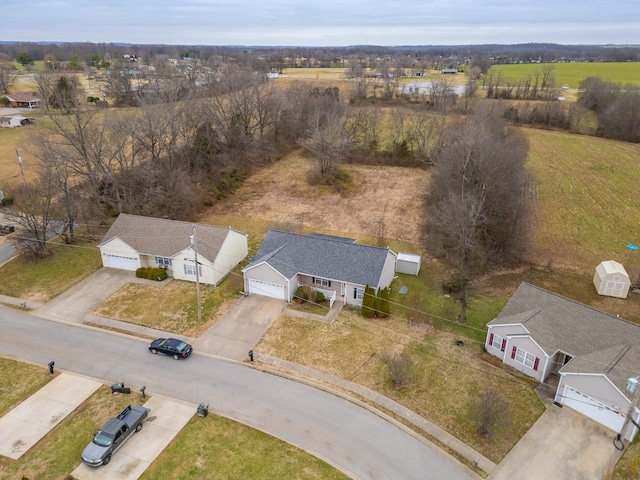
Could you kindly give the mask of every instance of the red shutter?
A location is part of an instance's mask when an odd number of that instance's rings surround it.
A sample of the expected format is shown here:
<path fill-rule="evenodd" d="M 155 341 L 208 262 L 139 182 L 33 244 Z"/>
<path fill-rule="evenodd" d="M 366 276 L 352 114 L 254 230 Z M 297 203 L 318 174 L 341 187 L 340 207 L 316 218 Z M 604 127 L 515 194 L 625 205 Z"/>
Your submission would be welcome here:
<path fill-rule="evenodd" d="M 514 359 L 516 355 L 517 347 L 518 346 L 514 346 L 512 350 L 511 358 Z"/>
<path fill-rule="evenodd" d="M 503 352 L 505 351 L 507 340 L 505 339 L 502 340 L 501 351 Z"/>
<path fill-rule="evenodd" d="M 493 342 L 494 335 L 492 332 L 489 337 L 489 346 L 492 346 Z"/>
<path fill-rule="evenodd" d="M 536 356 L 534 363 L 533 369 L 536 371 L 538 370 L 539 360 L 541 360 L 537 357 Z"/>

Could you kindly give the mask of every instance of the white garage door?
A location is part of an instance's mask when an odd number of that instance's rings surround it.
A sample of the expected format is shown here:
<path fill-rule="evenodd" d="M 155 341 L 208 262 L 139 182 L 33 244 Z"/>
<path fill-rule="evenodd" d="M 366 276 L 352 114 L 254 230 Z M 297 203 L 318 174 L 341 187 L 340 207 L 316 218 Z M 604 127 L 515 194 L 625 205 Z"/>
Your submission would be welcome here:
<path fill-rule="evenodd" d="M 133 257 L 129 257 L 113 255 L 107 254 L 108 266 L 112 268 L 134 271 L 138 268 L 137 263 L 137 259 Z"/>
<path fill-rule="evenodd" d="M 266 296 L 283 300 L 285 299 L 284 290 L 284 286 L 265 282 L 257 280 L 250 279 L 249 285 L 250 289 L 250 293 L 255 294 Z"/>
<path fill-rule="evenodd" d="M 578 411 L 616 432 L 619 432 L 623 425 L 624 421 L 624 417 L 621 413 L 617 413 L 609 407 L 594 399 L 577 391 L 569 386 L 565 386 L 564 392 L 565 397 L 563 401 L 564 405 L 568 406 Z"/>

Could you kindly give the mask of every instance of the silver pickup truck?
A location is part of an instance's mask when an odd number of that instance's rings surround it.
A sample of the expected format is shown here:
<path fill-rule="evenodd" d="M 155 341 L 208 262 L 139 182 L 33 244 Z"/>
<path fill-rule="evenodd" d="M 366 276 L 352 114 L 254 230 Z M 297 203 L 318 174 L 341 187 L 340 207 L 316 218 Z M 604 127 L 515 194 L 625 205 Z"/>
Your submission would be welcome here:
<path fill-rule="evenodd" d="M 140 431 L 144 420 L 148 415 L 150 409 L 140 406 L 131 406 L 129 405 L 115 418 L 109 420 L 96 434 L 91 442 L 85 448 L 82 454 L 82 461 L 87 465 L 96 467 L 110 463 L 112 454 L 116 452 L 126 441 L 132 433 Z"/>

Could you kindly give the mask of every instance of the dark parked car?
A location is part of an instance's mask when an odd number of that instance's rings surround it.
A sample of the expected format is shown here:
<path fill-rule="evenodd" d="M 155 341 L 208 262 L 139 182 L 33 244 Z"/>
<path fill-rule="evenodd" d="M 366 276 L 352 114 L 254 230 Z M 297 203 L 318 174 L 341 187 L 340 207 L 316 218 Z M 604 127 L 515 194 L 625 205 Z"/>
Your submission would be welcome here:
<path fill-rule="evenodd" d="M 186 358 L 192 353 L 193 349 L 191 345 L 183 341 L 172 338 L 160 338 L 153 341 L 149 346 L 150 352 L 154 354 L 161 353 L 172 356 L 176 360 L 183 358 Z"/>

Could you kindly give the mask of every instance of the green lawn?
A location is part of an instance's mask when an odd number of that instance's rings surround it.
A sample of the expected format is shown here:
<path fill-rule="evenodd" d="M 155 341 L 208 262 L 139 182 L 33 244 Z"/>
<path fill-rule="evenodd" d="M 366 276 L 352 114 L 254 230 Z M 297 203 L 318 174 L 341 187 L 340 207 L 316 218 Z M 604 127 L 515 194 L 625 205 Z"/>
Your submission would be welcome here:
<path fill-rule="evenodd" d="M 589 77 L 597 77 L 618 83 L 635 85 L 640 86 L 640 62 L 609 62 L 595 63 L 569 63 L 533 64 L 493 65 L 489 70 L 488 74 L 495 77 L 499 74 L 506 80 L 514 81 L 525 80 L 528 76 L 534 77 L 536 72 L 541 73 L 544 67 L 549 65 L 553 67 L 557 86 L 567 85 L 572 88 L 578 88 L 580 82 Z"/>
<path fill-rule="evenodd" d="M 100 255 L 95 243 L 83 243 L 75 245 L 68 245 L 52 242 L 50 246 L 52 254 L 47 258 L 36 260 L 30 260 L 23 257 L 19 257 L 9 262 L 2 267 L 2 282 L 0 282 L 0 294 L 44 303 L 55 297 L 102 267 Z"/>

